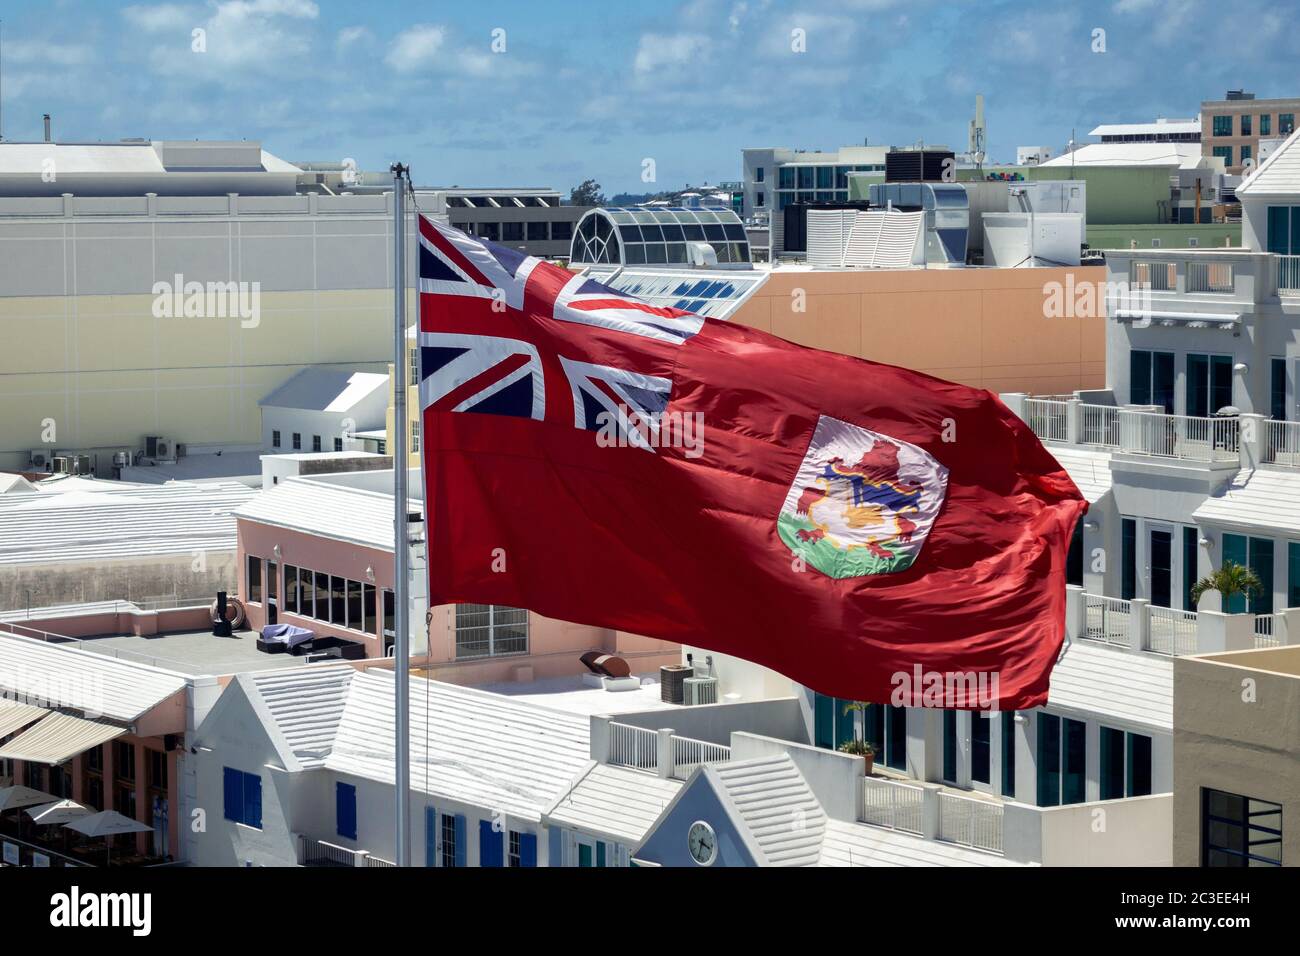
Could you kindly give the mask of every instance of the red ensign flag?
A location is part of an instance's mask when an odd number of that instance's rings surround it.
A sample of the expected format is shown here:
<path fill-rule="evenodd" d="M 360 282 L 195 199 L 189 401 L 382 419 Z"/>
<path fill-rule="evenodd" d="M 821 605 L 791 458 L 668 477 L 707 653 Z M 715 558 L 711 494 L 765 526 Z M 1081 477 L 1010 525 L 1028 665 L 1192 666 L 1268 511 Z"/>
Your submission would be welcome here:
<path fill-rule="evenodd" d="M 549 617 L 682 642 L 764 664 L 822 693 L 855 700 L 1001 710 L 1043 705 L 1064 630 L 1065 564 L 1071 533 L 1086 504 L 1073 483 L 1032 432 L 990 393 L 906 370 L 794 345 L 769 334 L 675 309 L 647 305 L 557 267 L 420 218 L 419 373 L 431 604 L 470 602 L 524 607 Z"/>

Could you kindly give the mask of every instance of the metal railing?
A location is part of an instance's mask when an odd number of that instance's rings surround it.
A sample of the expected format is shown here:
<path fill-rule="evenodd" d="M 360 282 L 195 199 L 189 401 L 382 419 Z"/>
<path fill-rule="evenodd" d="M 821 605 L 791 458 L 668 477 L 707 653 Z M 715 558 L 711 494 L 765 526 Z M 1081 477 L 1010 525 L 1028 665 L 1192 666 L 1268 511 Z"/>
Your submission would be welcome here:
<path fill-rule="evenodd" d="M 1277 255 L 1277 286 L 1279 295 L 1300 295 L 1300 255 Z"/>
<path fill-rule="evenodd" d="M 923 833 L 923 810 L 924 788 L 899 782 L 866 777 L 864 783 L 863 823 L 920 835 Z"/>
<path fill-rule="evenodd" d="M 708 763 L 724 762 L 730 759 L 731 750 L 729 746 L 673 735 L 671 739 L 673 751 L 673 776 L 684 780 L 699 764 Z"/>
<path fill-rule="evenodd" d="M 1263 462 L 1300 468 L 1300 422 L 1270 420 L 1265 423 L 1265 446 L 1263 450 Z"/>
<path fill-rule="evenodd" d="M 304 836 L 301 839 L 301 865 L 308 867 L 356 867 L 357 851 L 323 841 Z"/>
<path fill-rule="evenodd" d="M 1129 600 L 1085 593 L 1085 638 L 1119 646 L 1129 646 L 1129 620 L 1131 605 Z"/>
<path fill-rule="evenodd" d="M 365 859 L 365 868 L 396 868 L 395 862 L 390 861 L 373 856 L 367 855 Z"/>
<path fill-rule="evenodd" d="M 1024 403 L 1027 422 L 1038 437 L 1043 440 L 1068 441 L 1068 425 L 1069 405 L 1066 401 L 1038 398 L 1028 398 Z"/>
<path fill-rule="evenodd" d="M 608 764 L 650 771 L 656 771 L 658 767 L 658 747 L 656 731 L 629 725 L 611 722 L 608 726 L 609 736 L 609 751 Z"/>
<path fill-rule="evenodd" d="M 1253 621 L 1254 639 L 1255 648 L 1279 647 L 1279 640 L 1275 630 L 1276 614 L 1256 614 Z"/>
<path fill-rule="evenodd" d="M 1120 410 L 1119 415 L 1120 451 L 1195 461 L 1231 461 L 1239 458 L 1240 419 L 1233 417 L 1202 417 L 1127 410 Z"/>
<path fill-rule="evenodd" d="M 1003 804 L 941 792 L 938 797 L 940 810 L 940 824 L 938 838 L 944 841 L 1000 854 L 1003 847 Z"/>
<path fill-rule="evenodd" d="M 1083 404 L 1079 406 L 1080 417 L 1079 443 L 1104 447 L 1117 447 L 1119 443 L 1119 408 L 1114 406 Z"/>
<path fill-rule="evenodd" d="M 1142 649 L 1155 653 L 1177 656 L 1195 654 L 1197 642 L 1197 612 L 1152 605 L 1148 608 L 1148 627 Z"/>
<path fill-rule="evenodd" d="M 1136 261 L 1130 263 L 1130 288 L 1147 289 L 1151 291 L 1176 291 L 1176 266 L 1174 262 Z"/>
<path fill-rule="evenodd" d="M 43 867 L 59 868 L 66 867 L 92 867 L 96 865 L 84 860 L 78 859 L 37 844 L 3 833 L 0 837 L 0 842 L 16 846 L 18 850 L 18 864 L 6 863 L 7 866 L 32 867 L 37 866 L 37 856 L 45 858 L 39 865 Z"/>
<path fill-rule="evenodd" d="M 1212 262 L 1190 261 L 1187 264 L 1187 291 L 1195 293 L 1230 293 L 1234 291 L 1234 271 L 1233 264 L 1229 262 Z"/>

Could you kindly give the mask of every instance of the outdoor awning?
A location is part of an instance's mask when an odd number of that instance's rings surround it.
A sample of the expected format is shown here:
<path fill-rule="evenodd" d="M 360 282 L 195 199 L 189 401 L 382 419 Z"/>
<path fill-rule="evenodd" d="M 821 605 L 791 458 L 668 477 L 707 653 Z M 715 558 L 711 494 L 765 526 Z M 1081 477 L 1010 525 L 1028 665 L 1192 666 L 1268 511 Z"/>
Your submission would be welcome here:
<path fill-rule="evenodd" d="M 44 708 L 19 702 L 0 699 L 0 740 L 10 735 L 45 716 L 49 711 Z"/>
<path fill-rule="evenodd" d="M 59 713 L 50 713 L 44 719 L 0 748 L 0 757 L 50 765 L 58 765 L 83 752 L 126 733 L 125 728 L 99 721 L 88 720 Z"/>
<path fill-rule="evenodd" d="M 1153 311 L 1140 307 L 1134 308 L 1118 307 L 1113 309 L 1112 314 L 1116 321 L 1170 326 L 1177 325 L 1198 328 L 1234 329 L 1240 326 L 1243 318 L 1241 313 L 1209 313 L 1186 311 Z"/>

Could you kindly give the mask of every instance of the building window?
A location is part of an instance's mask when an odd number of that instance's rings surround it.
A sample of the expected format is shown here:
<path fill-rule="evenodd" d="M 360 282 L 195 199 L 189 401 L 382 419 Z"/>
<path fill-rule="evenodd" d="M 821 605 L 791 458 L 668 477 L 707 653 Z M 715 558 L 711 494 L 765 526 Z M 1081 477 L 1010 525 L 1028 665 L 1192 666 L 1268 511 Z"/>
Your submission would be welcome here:
<path fill-rule="evenodd" d="M 765 167 L 756 167 L 756 176 L 755 181 L 758 183 L 763 183 L 765 180 Z"/>
<path fill-rule="evenodd" d="M 1232 372 L 1233 358 L 1229 355 L 1188 354 L 1186 361 L 1186 415 L 1198 417 L 1206 417 L 1216 414 L 1218 410 L 1232 404 Z"/>
<path fill-rule="evenodd" d="M 1259 118 L 1259 128 L 1260 136 L 1271 136 L 1271 114 L 1261 114 Z"/>
<path fill-rule="evenodd" d="M 957 776 L 957 712 L 953 710 L 944 710 L 943 715 L 942 754 L 942 776 L 945 781 L 955 784 Z"/>
<path fill-rule="evenodd" d="M 527 239 L 530 241 L 545 241 L 549 238 L 548 233 L 548 223 L 544 221 L 531 221 L 527 223 Z"/>
<path fill-rule="evenodd" d="M 1233 166 L 1233 148 L 1230 146 L 1215 146 L 1213 149 L 1213 156 L 1223 158 L 1226 166 Z"/>
<path fill-rule="evenodd" d="M 1213 117 L 1212 126 L 1214 136 L 1231 136 L 1233 128 L 1232 115 L 1217 115 Z"/>
<path fill-rule="evenodd" d="M 363 602 L 361 582 L 350 580 L 346 581 L 348 627 L 355 630 L 364 630 L 362 611 Z"/>
<path fill-rule="evenodd" d="M 906 770 L 906 745 L 907 741 L 906 708 L 888 704 L 869 703 L 863 714 L 865 729 L 864 735 L 866 740 L 873 745 L 878 762 L 893 769 Z"/>
<path fill-rule="evenodd" d="M 458 839 L 459 834 L 463 831 L 463 826 L 459 824 L 464 818 L 448 814 L 441 814 L 441 866 L 446 867 L 455 867 L 463 864 L 463 850 Z"/>
<path fill-rule="evenodd" d="M 1240 117 L 1240 136 L 1248 136 L 1252 135 L 1252 114 L 1242 114 Z"/>
<path fill-rule="evenodd" d="M 1182 562 L 1183 588 L 1183 602 L 1182 606 L 1184 610 L 1196 611 L 1196 607 L 1191 595 L 1192 589 L 1198 577 L 1198 546 L 1199 532 L 1196 527 L 1184 526 L 1182 538 L 1183 558 Z"/>
<path fill-rule="evenodd" d="M 1287 591 L 1288 597 L 1287 604 L 1288 608 L 1300 607 L 1300 543 L 1288 542 L 1288 587 Z"/>
<path fill-rule="evenodd" d="M 292 446 L 293 450 L 301 450 L 301 433 L 292 433 Z"/>
<path fill-rule="evenodd" d="M 456 607 L 455 627 L 456 657 L 460 659 L 527 653 L 528 614 L 526 610 L 494 605 L 463 604 Z"/>
<path fill-rule="evenodd" d="M 1295 117 L 1293 113 L 1286 113 L 1278 115 L 1278 131 L 1279 135 L 1286 136 L 1294 132 L 1295 126 Z"/>
<path fill-rule="evenodd" d="M 1247 598 L 1238 593 L 1225 601 L 1223 610 L 1228 613 L 1273 614 L 1274 556 L 1274 543 L 1272 539 L 1261 538 L 1225 533 L 1222 537 L 1223 561 L 1251 568 L 1260 580 L 1262 591 Z"/>
<path fill-rule="evenodd" d="M 1131 600 L 1136 597 L 1136 520 L 1132 518 L 1121 518 L 1121 599 L 1126 600 Z"/>
<path fill-rule="evenodd" d="M 756 199 L 755 204 L 756 208 L 763 208 L 765 205 L 765 193 L 761 191 L 756 193 Z"/>
<path fill-rule="evenodd" d="M 335 437 L 333 440 L 333 450 L 336 452 L 341 452 L 344 450 L 343 445 L 343 439 L 340 437 Z"/>
<path fill-rule="evenodd" d="M 1016 711 L 1001 712 L 1000 718 L 1001 724 L 1001 762 L 1002 782 L 1001 791 L 1003 796 L 1014 800 L 1016 792 Z"/>
<path fill-rule="evenodd" d="M 968 718 L 970 722 L 970 778 L 973 783 L 991 784 L 991 734 L 992 716 L 989 712 L 970 711 Z"/>
<path fill-rule="evenodd" d="M 784 166 L 779 168 L 778 173 L 778 188 L 782 190 L 792 190 L 796 188 L 796 184 L 795 167 L 789 166 Z"/>
<path fill-rule="evenodd" d="M 1267 220 L 1267 251 L 1279 255 L 1300 255 L 1300 206 L 1269 206 Z M 1297 273 L 1292 263 L 1285 263 L 1280 278 L 1280 284 L 1296 285 Z"/>
<path fill-rule="evenodd" d="M 341 626 L 346 626 L 346 578 L 330 575 L 330 613 L 329 622 Z"/>
<path fill-rule="evenodd" d="M 1100 730 L 1100 799 L 1105 800 L 1147 795 L 1151 794 L 1152 764 L 1152 742 L 1151 737 L 1102 726 Z"/>
<path fill-rule="evenodd" d="M 322 451 L 321 436 L 317 435 L 313 435 L 312 442 L 312 450 L 314 453 L 318 453 Z"/>
<path fill-rule="evenodd" d="M 262 558 L 252 555 L 247 555 L 246 594 L 248 601 L 260 603 L 263 599 L 262 594 Z"/>
<path fill-rule="evenodd" d="M 1251 161 L 1253 154 L 1252 146 L 1244 143 L 1240 148 L 1240 163 L 1244 165 Z"/>
<path fill-rule="evenodd" d="M 1085 796 L 1086 766 L 1086 725 L 1080 721 L 1040 712 L 1037 718 L 1037 742 L 1038 806 L 1054 806 L 1084 802 Z"/>
<path fill-rule="evenodd" d="M 1201 866 L 1208 867 L 1282 866 L 1282 807 L 1278 804 L 1204 787 L 1202 791 L 1201 847 Z"/>
<path fill-rule="evenodd" d="M 1286 419 L 1286 360 L 1281 358 L 1272 358 L 1270 362 L 1270 415 L 1273 420 L 1282 421 Z"/>
<path fill-rule="evenodd" d="M 1174 378 L 1175 360 L 1173 352 L 1155 352 L 1135 349 L 1130 351 L 1130 403 L 1138 405 L 1153 405 L 1162 406 L 1166 414 L 1174 413 Z"/>
<path fill-rule="evenodd" d="M 353 840 L 357 840 L 357 817 L 356 786 L 341 782 L 336 782 L 336 832 L 338 836 Z"/>
<path fill-rule="evenodd" d="M 410 423 L 410 454 L 418 454 L 420 451 L 420 424 L 419 420 L 412 420 Z"/>
<path fill-rule="evenodd" d="M 293 566 L 285 565 L 284 570 L 285 585 L 284 606 L 286 612 L 298 613 L 299 603 L 298 569 Z"/>
<path fill-rule="evenodd" d="M 374 633 L 375 621 L 375 589 L 373 585 L 367 583 L 362 585 L 363 598 L 362 603 L 362 617 L 359 629 L 368 634 Z"/>
<path fill-rule="evenodd" d="M 511 241 L 524 241 L 524 222 L 505 222 L 502 227 L 503 231 L 503 240 L 508 242 Z"/>
<path fill-rule="evenodd" d="M 510 831 L 509 835 L 507 851 L 507 868 L 517 868 L 522 866 L 521 858 L 521 834 L 516 831 Z"/>
<path fill-rule="evenodd" d="M 1083 529 L 1084 519 L 1081 515 L 1075 524 L 1067 557 L 1067 584 L 1083 587 L 1083 580 L 1084 554 Z"/>
<path fill-rule="evenodd" d="M 261 777 L 257 775 L 230 768 L 223 767 L 224 819 L 260 830 L 262 825 Z"/>
<path fill-rule="evenodd" d="M 567 241 L 571 240 L 573 223 L 569 221 L 553 221 L 551 224 L 551 241 Z"/>
<path fill-rule="evenodd" d="M 281 448 L 281 432 L 278 430 L 272 430 L 272 444 L 273 448 Z"/>

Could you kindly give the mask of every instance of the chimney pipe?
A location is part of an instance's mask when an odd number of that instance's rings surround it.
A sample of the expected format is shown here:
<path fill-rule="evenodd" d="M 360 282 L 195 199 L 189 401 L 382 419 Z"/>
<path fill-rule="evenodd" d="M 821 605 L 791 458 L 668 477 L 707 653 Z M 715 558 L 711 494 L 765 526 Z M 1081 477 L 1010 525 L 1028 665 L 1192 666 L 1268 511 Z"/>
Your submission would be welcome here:
<path fill-rule="evenodd" d="M 47 143 L 51 142 L 51 115 L 47 113 L 43 115 L 44 127 L 44 141 Z"/>

